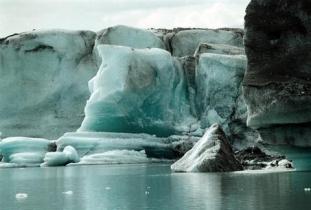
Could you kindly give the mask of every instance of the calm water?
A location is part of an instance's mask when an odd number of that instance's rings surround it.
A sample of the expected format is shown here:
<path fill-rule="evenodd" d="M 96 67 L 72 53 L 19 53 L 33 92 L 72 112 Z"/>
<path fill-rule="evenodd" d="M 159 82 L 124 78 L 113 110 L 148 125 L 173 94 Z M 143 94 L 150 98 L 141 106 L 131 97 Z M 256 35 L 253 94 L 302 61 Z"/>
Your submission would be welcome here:
<path fill-rule="evenodd" d="M 226 209 L 249 210 L 253 209 L 260 210 L 304 210 L 311 209 L 311 192 L 305 192 L 304 187 L 311 187 L 311 172 L 302 172 L 259 174 L 210 173 L 206 174 L 177 174 L 171 173 L 168 165 L 117 165 L 113 166 L 87 166 L 46 168 L 0 169 L 0 210 L 102 210 L 127 209 L 136 210 L 143 209 L 166 210 L 187 210 L 204 209 L 211 210 Z M 16 193 L 27 193 L 29 198 L 22 200 L 16 200 Z"/>

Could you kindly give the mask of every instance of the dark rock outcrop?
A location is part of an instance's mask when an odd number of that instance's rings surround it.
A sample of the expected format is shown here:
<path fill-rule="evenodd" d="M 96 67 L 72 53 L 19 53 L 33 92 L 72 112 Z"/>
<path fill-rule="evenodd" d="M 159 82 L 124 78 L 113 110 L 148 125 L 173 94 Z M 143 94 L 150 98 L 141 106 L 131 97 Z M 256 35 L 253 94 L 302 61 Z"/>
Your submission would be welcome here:
<path fill-rule="evenodd" d="M 287 160 L 285 156 L 281 155 L 273 154 L 268 154 L 260 149 L 259 147 L 249 147 L 247 148 L 237 152 L 235 155 L 238 161 L 239 160 L 240 161 L 244 168 L 244 169 L 251 170 L 255 170 L 267 168 L 274 168 L 278 167 L 279 168 L 283 168 L 292 169 L 293 165 L 291 161 Z"/>
<path fill-rule="evenodd" d="M 299 0 L 295 1 L 287 0 L 252 0 L 246 9 L 245 24 L 245 34 L 244 39 L 245 49 L 248 60 L 248 68 L 243 82 L 245 99 L 248 109 L 248 126 L 262 130 L 267 134 L 271 128 L 270 132 L 277 130 L 278 134 L 274 134 L 284 139 L 291 139 L 289 143 L 293 145 L 307 146 L 311 146 L 311 140 L 301 143 L 294 133 L 310 133 L 310 126 L 301 127 L 300 124 L 307 124 L 311 122 L 311 35 L 311 2 L 308 0 Z M 291 128 L 293 139 L 286 134 L 284 127 Z M 282 142 L 282 139 L 274 139 L 271 141 L 278 142 Z M 272 139 L 262 139 L 269 142 Z"/>

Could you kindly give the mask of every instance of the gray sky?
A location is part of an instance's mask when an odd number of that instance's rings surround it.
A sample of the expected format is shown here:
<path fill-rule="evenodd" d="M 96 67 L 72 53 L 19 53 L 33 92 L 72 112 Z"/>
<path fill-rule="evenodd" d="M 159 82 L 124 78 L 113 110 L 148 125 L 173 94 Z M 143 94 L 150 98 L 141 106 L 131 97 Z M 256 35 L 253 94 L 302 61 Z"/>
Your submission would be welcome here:
<path fill-rule="evenodd" d="M 0 37 L 6 36 L 13 33 L 32 30 L 33 29 L 49 29 L 53 28 L 62 29 L 87 29 L 97 31 L 106 27 L 121 24 L 144 28 L 202 27 L 208 28 L 229 27 L 242 27 L 245 10 L 249 0 L 0 0 Z"/>

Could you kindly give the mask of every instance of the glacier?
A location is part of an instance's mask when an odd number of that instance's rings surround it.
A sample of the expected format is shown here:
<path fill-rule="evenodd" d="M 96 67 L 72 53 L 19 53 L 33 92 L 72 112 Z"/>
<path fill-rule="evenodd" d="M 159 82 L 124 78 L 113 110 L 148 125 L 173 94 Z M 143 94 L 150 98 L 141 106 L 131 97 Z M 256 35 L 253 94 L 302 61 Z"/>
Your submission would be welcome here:
<path fill-rule="evenodd" d="M 176 160 L 186 154 L 214 123 L 218 123 L 233 146 L 233 151 L 256 144 L 262 140 L 256 129 L 247 127 L 248 107 L 243 94 L 243 79 L 247 64 L 243 43 L 243 31 L 236 29 L 154 29 L 146 30 L 120 25 L 107 28 L 98 32 L 57 30 L 24 32 L 0 39 L 0 97 L 0 130 L 4 139 L 0 142 L 0 153 L 3 157 L 0 166 L 5 167 L 32 166 L 50 166 L 88 164 L 138 163 Z M 30 140 L 26 137 L 12 137 L 15 136 L 28 136 Z"/>
<path fill-rule="evenodd" d="M 15 135 L 41 137 L 54 140 L 49 143 L 57 147 L 57 151 L 43 151 L 35 164 L 43 166 L 50 166 L 80 164 L 93 164 L 120 163 L 165 161 L 180 158 L 197 142 L 205 129 L 214 123 L 222 123 L 222 127 L 230 124 L 231 117 L 237 108 L 237 99 L 240 94 L 240 78 L 245 70 L 245 60 L 241 32 L 232 30 L 201 30 L 195 29 L 159 30 L 144 30 L 121 25 L 107 28 L 96 33 L 87 31 L 36 31 L 14 35 L 1 39 L 1 55 L 0 70 L 4 77 L 0 92 L 8 100 L 12 101 L 13 105 L 1 104 L 0 115 L 9 120 L 0 122 L 0 129 L 5 137 Z M 67 147 L 74 148 L 78 157 L 73 160 L 68 157 Z M 25 84 L 7 92 L 3 91 L 12 85 L 9 81 Z M 216 103 L 222 103 L 220 108 L 211 103 L 207 95 L 215 95 Z M 229 101 L 222 101 L 222 97 L 227 94 L 232 96 Z M 40 90 L 33 99 L 29 97 L 36 90 Z M 10 163 L 5 154 L 1 162 Z M 10 64 L 13 60 L 19 60 L 15 66 Z M 225 77 L 219 81 L 222 76 L 221 71 L 226 71 Z M 217 116 L 222 116 L 225 121 L 221 122 Z M 26 99 L 25 103 L 21 104 L 17 101 Z M 28 142 L 27 147 L 33 147 L 32 143 Z M 0 146 L 1 151 L 6 151 L 5 147 Z M 201 80 L 207 76 L 208 82 Z M 227 128 L 228 136 L 232 130 Z M 19 72 L 15 77 L 12 72 Z M 214 90 L 209 85 L 216 85 Z M 24 72 L 18 69 L 23 66 Z"/>
<path fill-rule="evenodd" d="M 198 126 L 194 122 L 197 118 L 194 100 L 196 88 L 194 80 L 195 68 L 195 59 L 193 54 L 199 45 L 206 41 L 215 47 L 215 43 L 220 43 L 221 48 L 238 48 L 229 44 L 241 46 L 242 32 L 226 29 L 218 30 L 176 29 L 171 30 L 159 29 L 146 30 L 120 25 L 105 29 L 96 33 L 89 31 L 71 31 L 65 30 L 33 31 L 16 34 L 0 39 L 0 69 L 1 77 L 0 94 L 3 101 L 10 101 L 10 103 L 0 103 L 0 130 L 4 137 L 17 136 L 28 136 L 55 139 L 64 133 L 74 131 L 79 128 L 84 118 L 84 108 L 87 100 L 90 96 L 87 82 L 93 78 L 99 80 L 100 76 L 94 77 L 98 71 L 105 72 L 102 62 L 112 63 L 113 55 L 102 59 L 102 45 L 110 45 L 116 52 L 118 47 L 122 46 L 135 49 L 132 55 L 140 54 L 135 58 L 131 58 L 131 62 L 143 63 L 135 60 L 139 57 L 144 58 L 140 50 L 151 53 L 164 54 L 160 57 L 165 59 L 166 64 L 175 80 L 170 85 L 174 86 L 176 105 L 172 101 L 169 108 L 180 106 L 178 112 L 183 111 L 182 116 L 166 110 L 165 120 L 159 123 L 162 130 L 165 123 L 175 118 L 183 119 L 187 115 L 185 124 L 178 128 L 181 124 L 177 121 L 176 125 L 169 125 L 166 131 L 158 131 L 163 135 L 183 131 L 191 124 L 190 131 L 197 130 Z M 176 57 L 172 52 L 171 46 L 175 45 L 176 37 L 185 37 L 181 34 L 186 34 L 187 39 L 192 40 L 191 44 L 183 45 L 186 51 L 193 52 L 185 57 Z M 140 71 L 140 77 L 132 79 L 139 80 L 143 75 Z M 127 84 L 133 83 L 134 87 L 136 82 L 127 81 Z M 191 114 L 187 113 L 190 106 Z M 152 48 L 163 49 L 157 51 Z M 153 97 L 160 97 L 159 93 Z M 143 64 L 139 69 L 145 68 Z M 149 99 L 150 102 L 157 99 Z M 19 83 L 18 87 L 13 85 Z M 139 125 L 137 131 L 141 129 Z M 224 51 L 220 53 L 228 53 Z M 169 54 L 173 54 L 170 58 Z M 88 86 L 92 86 L 92 82 Z M 23 103 L 19 103 L 22 99 Z"/>

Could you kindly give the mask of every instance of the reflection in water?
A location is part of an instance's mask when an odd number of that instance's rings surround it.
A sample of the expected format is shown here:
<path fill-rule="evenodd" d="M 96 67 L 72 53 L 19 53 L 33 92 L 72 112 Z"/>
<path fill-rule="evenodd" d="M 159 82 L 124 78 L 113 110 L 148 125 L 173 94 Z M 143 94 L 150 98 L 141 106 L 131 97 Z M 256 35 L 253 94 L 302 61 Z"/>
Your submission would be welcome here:
<path fill-rule="evenodd" d="M 176 173 L 171 175 L 172 183 L 172 194 L 176 200 L 176 204 L 175 209 L 179 209 L 183 206 L 187 206 L 187 209 L 210 209 L 217 210 L 221 209 L 222 200 L 221 195 L 221 184 L 222 186 L 221 174 L 213 173 L 208 174 L 196 173 Z"/>
<path fill-rule="evenodd" d="M 202 209 L 223 210 L 238 209 L 275 210 L 308 209 L 311 204 L 311 193 L 304 192 L 304 187 L 311 187 L 310 172 L 275 173 L 267 174 L 208 173 L 197 174 L 179 173 L 171 173 L 168 165 L 116 165 L 112 166 L 87 166 L 44 168 L 10 169 L 0 169 L 0 210 L 15 210 L 19 209 L 28 210 L 111 210 L 115 209 L 134 210 L 144 209 L 153 210 L 184 210 Z M 28 193 L 28 198 L 19 202 L 15 197 L 16 193 Z M 72 191 L 72 193 L 62 193 Z"/>

